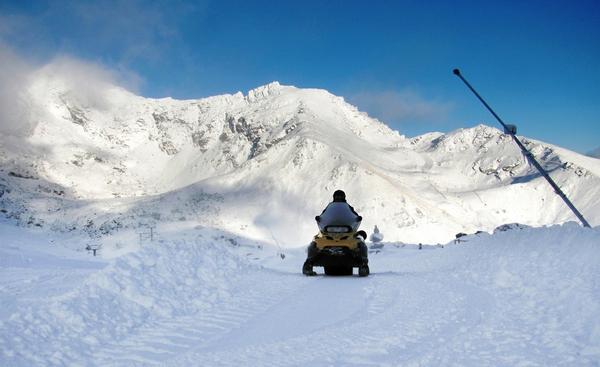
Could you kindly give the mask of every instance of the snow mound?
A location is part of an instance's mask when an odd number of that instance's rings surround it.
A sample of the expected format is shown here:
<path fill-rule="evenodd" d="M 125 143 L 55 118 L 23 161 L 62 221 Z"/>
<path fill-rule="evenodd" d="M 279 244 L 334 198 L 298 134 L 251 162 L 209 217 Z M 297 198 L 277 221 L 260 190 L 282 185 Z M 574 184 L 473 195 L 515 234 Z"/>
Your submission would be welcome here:
<path fill-rule="evenodd" d="M 233 253 L 231 249 L 242 245 L 256 248 L 257 244 L 248 241 L 240 243 L 233 237 L 214 231 L 199 235 L 195 241 L 167 241 L 119 258 L 103 269 L 88 277 L 82 285 L 62 295 L 26 306 L 0 324 L 0 342 L 3 346 L 4 354 L 0 359 L 2 365 L 78 364 L 84 359 L 101 364 L 98 358 L 104 358 L 95 353 L 96 349 L 111 346 L 118 351 L 120 343 L 142 329 L 157 322 L 194 315 L 205 317 L 208 324 L 214 315 L 219 315 L 227 304 L 236 303 L 236 297 L 248 274 L 257 272 L 258 268 Z M 18 336 L 13 335 L 12 330 L 20 330 Z M 109 353 L 105 358 L 115 357 Z"/>

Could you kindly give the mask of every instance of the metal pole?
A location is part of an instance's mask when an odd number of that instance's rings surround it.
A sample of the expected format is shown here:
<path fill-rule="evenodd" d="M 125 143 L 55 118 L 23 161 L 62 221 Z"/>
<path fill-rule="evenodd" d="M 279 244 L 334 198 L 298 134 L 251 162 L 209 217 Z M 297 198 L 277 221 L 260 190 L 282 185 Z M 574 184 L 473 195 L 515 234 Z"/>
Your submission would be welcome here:
<path fill-rule="evenodd" d="M 512 136 L 513 139 L 528 160 L 548 182 L 569 208 L 581 222 L 584 227 L 591 227 L 587 221 L 565 194 L 544 169 L 537 161 L 532 154 L 522 143 L 517 137 L 515 129 L 504 123 L 502 120 L 461 74 L 459 69 L 454 69 L 453 73 L 458 76 L 473 93 L 484 105 L 498 121 L 503 127 L 505 132 Z"/>

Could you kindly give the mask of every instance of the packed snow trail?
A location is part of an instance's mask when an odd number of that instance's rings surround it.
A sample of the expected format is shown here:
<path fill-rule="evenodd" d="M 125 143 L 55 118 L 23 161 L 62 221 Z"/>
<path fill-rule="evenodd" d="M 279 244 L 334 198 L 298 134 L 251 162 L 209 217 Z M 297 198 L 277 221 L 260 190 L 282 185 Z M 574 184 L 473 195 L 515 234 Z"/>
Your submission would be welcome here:
<path fill-rule="evenodd" d="M 201 349 L 197 349 L 171 362 L 175 365 L 187 365 L 198 362 L 208 365 L 253 365 L 267 361 L 273 365 L 358 365 L 368 364 L 381 365 L 392 359 L 396 362 L 417 357 L 436 344 L 438 338 L 452 336 L 458 329 L 457 322 L 476 323 L 480 318 L 478 312 L 472 317 L 466 314 L 470 309 L 466 303 L 475 300 L 462 297 L 453 290 L 445 290 L 442 283 L 432 283 L 414 276 L 383 274 L 364 279 L 351 278 L 341 279 L 311 279 L 289 298 L 285 298 L 273 309 L 268 309 L 238 331 L 234 330 L 231 335 Z M 446 299 L 444 303 L 428 299 L 431 291 Z M 483 310 L 489 310 L 484 301 L 477 301 L 485 306 Z"/>
<path fill-rule="evenodd" d="M 548 228 L 524 229 L 466 237 L 465 242 L 420 250 L 414 245 L 386 244 L 382 250 L 370 254 L 372 274 L 368 277 L 303 277 L 299 272 L 306 253 L 301 249 L 287 250 L 283 260 L 274 249 L 241 239 L 230 240 L 219 231 L 202 231 L 186 240 L 165 241 L 105 264 L 95 260 L 62 260 L 59 272 L 67 284 L 47 290 L 44 282 L 36 283 L 37 276 L 27 278 L 41 268 L 37 262 L 3 262 L 1 286 L 2 304 L 12 305 L 9 312 L 3 312 L 0 327 L 0 365 L 21 366 L 41 365 L 176 366 L 202 365 L 221 366 L 246 365 L 290 366 L 305 365 L 327 366 L 464 365 L 470 366 L 559 365 L 595 366 L 600 363 L 600 233 L 600 228 L 586 229 L 570 224 Z M 2 255 L 21 251 L 27 259 L 34 250 L 14 247 L 2 249 Z M 20 285 L 28 284 L 26 300 L 18 290 Z"/>

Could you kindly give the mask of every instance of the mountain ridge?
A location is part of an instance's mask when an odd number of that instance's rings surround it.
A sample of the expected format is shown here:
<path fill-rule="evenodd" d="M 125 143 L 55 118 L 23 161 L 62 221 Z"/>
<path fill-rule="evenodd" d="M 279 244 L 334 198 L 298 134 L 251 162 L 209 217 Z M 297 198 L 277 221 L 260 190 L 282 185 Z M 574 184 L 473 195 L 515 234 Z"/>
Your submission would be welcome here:
<path fill-rule="evenodd" d="M 242 230 L 257 238 L 269 238 L 275 234 L 294 244 L 305 243 L 315 229 L 311 219 L 327 202 L 334 189 L 345 189 L 350 201 L 363 216 L 366 230 L 375 225 L 398 239 L 416 242 L 441 242 L 460 232 L 492 229 L 503 223 L 516 221 L 534 225 L 561 223 L 573 218 L 548 186 L 527 163 L 509 136 L 492 127 L 481 125 L 448 133 L 430 133 L 409 139 L 325 90 L 296 88 L 273 82 L 250 91 L 195 100 L 147 99 L 113 86 L 98 92 L 101 103 L 94 103 L 92 96 L 78 99 L 69 92 L 43 84 L 30 87 L 33 104 L 40 117 L 32 133 L 24 142 L 29 152 L 2 138 L 0 185 L 11 192 L 0 197 L 1 208 L 20 223 L 54 224 L 59 229 L 84 226 L 91 217 L 103 223 L 119 222 L 123 229 L 137 226 L 133 213 L 126 219 L 114 208 L 139 206 L 146 215 L 161 213 L 168 207 L 161 220 L 194 220 L 200 223 L 218 226 L 233 232 Z M 548 144 L 525 138 L 524 142 L 558 181 L 574 193 L 572 200 L 583 203 L 581 211 L 591 214 L 591 223 L 599 223 L 600 200 L 581 200 L 588 194 L 598 193 L 600 167 L 594 160 Z M 31 203 L 47 200 L 62 211 L 60 220 Z M 213 218 L 204 218 L 198 213 L 199 207 L 213 214 Z M 89 232 L 97 235 L 99 227 L 94 223 Z M 198 202 L 198 197 L 210 198 L 205 205 Z M 520 203 L 513 208 L 505 204 L 513 200 Z M 175 201 L 164 206 L 166 196 Z M 18 181 L 29 180 L 29 186 Z"/>

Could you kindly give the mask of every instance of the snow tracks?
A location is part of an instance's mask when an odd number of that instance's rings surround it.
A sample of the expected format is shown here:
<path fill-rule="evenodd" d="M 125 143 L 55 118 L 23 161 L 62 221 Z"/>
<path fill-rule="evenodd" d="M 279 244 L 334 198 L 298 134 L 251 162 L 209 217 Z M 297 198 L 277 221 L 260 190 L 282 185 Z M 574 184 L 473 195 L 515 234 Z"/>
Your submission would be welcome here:
<path fill-rule="evenodd" d="M 23 306 L 0 323 L 0 343 L 2 350 L 0 365 L 21 366 L 44 365 L 151 365 L 170 359 L 194 346 L 206 343 L 237 327 L 272 301 L 269 297 L 278 297 L 280 292 L 290 291 L 280 280 L 231 252 L 231 245 L 216 243 L 210 236 L 191 243 L 183 241 L 165 242 L 118 259 L 105 268 L 90 275 L 84 281 L 72 282 L 72 290 L 59 292 Z M 82 273 L 77 269 L 64 269 L 64 273 Z M 43 291 L 43 285 L 39 286 L 37 292 Z"/>
<path fill-rule="evenodd" d="M 469 236 L 460 244 L 418 250 L 415 246 L 386 244 L 383 250 L 371 254 L 371 277 L 305 277 L 299 274 L 304 252 L 288 250 L 285 259 L 276 258 L 275 251 L 245 248 L 208 236 L 192 243 L 171 241 L 125 256 L 87 278 L 82 286 L 14 312 L 0 324 L 1 365 L 189 366 L 194 365 L 223 366 L 339 366 L 410 366 L 429 365 L 494 366 L 597 365 L 600 361 L 600 283 L 600 230 L 569 225 L 537 229 L 517 229 L 492 235 L 484 234 Z M 269 267 L 253 264 L 243 257 L 256 259 Z"/>

